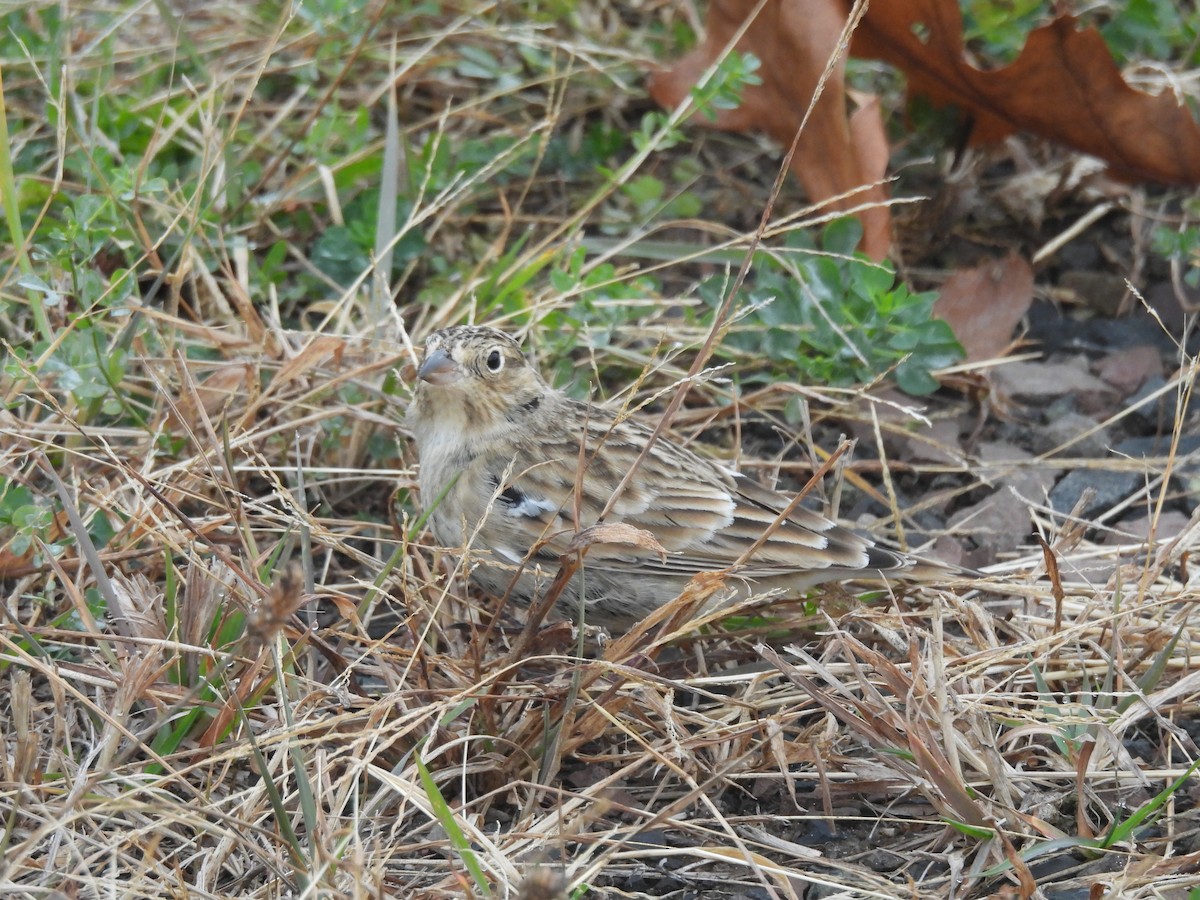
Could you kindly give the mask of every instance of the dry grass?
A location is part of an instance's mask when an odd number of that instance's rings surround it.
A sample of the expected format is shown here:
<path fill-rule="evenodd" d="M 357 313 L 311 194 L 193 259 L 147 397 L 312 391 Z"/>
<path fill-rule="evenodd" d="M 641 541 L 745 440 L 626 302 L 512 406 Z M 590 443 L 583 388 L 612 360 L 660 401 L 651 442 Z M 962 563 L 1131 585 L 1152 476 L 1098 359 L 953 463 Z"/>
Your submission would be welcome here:
<path fill-rule="evenodd" d="M 669 397 L 709 334 L 687 289 L 713 258 L 706 254 L 747 246 L 769 197 L 775 157 L 749 141 L 687 132 L 696 144 L 631 163 L 608 179 L 568 164 L 601 125 L 628 134 L 642 114 L 639 70 L 689 12 L 656 4 L 582 5 L 558 24 L 528 10 L 407 13 L 361 3 L 355 11 L 317 4 L 295 17 L 268 5 L 108 5 L 101 0 L 63 27 L 35 5 L 15 15 L 48 38 L 2 46 L 12 156 L 29 197 L 28 268 L 59 295 L 58 306 L 21 278 L 22 255 L 10 249 L 1 297 L 0 484 L 28 493 L 26 518 L 0 532 L 0 892 L 9 897 L 564 897 L 592 885 L 590 896 L 1051 896 L 1049 889 L 1102 887 L 1108 897 L 1177 897 L 1200 884 L 1193 780 L 1176 785 L 1198 756 L 1193 738 L 1199 688 L 1191 552 L 1199 520 L 1171 542 L 1093 546 L 1086 524 L 1038 508 L 1048 554 L 1028 542 L 985 581 L 862 598 L 843 589 L 700 628 L 686 612 L 713 584 L 702 582 L 646 627 L 602 643 L 560 625 L 491 625 L 494 602 L 471 593 L 417 524 L 411 454 L 400 426 L 407 390 L 393 372 L 433 327 L 481 317 L 526 334 L 544 366 L 615 392 L 638 379 L 633 400 Z M 805 389 L 787 380 L 744 392 L 712 373 L 698 380 L 672 425 L 677 437 L 723 444 L 745 471 L 802 484 L 819 460 L 811 432 L 785 423 L 798 396 L 812 428 L 859 419 L 866 432 L 905 432 L 914 420 L 880 416 L 864 392 Z M 898 516 L 895 488 L 940 480 L 880 534 L 918 531 L 914 517 L 954 497 L 988 490 L 1013 469 L 1060 467 L 1070 447 L 1044 460 L 909 465 L 842 472 L 848 492 L 871 493 Z M 403 253 L 403 237 L 420 234 L 421 253 L 344 286 L 313 265 L 314 236 L 363 214 L 344 205 L 368 187 L 412 201 L 374 258 Z M 692 251 L 636 270 L 623 250 L 647 237 L 625 185 L 647 172 L 705 198 L 705 218 L 655 230 Z M 101 236 L 101 251 L 61 246 L 52 235 L 75 197 L 112 200 L 124 232 Z M 575 307 L 604 262 L 621 289 L 585 316 Z M 1168 485 L 1152 463 L 1138 497 L 1153 514 Z M 567 271 L 571 248 L 590 247 L 574 289 L 546 276 Z M 122 195 L 118 182 L 162 172 L 158 189 Z M 118 302 L 118 269 L 135 271 L 142 293 Z M 110 371 L 59 364 L 94 347 Z M 104 128 L 144 130 L 136 155 Z M 475 161 L 439 169 L 436 144 Z M 635 277 L 655 271 L 658 295 L 639 295 Z M 1182 389 L 1191 389 L 1192 360 L 1182 360 Z"/>

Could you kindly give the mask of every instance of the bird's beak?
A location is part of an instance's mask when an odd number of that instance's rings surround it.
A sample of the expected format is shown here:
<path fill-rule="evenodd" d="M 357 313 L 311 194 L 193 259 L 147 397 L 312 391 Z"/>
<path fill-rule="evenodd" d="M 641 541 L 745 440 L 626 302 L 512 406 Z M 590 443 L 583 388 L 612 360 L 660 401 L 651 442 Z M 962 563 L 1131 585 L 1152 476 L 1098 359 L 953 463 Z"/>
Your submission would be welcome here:
<path fill-rule="evenodd" d="M 439 348 L 428 355 L 418 370 L 417 374 L 420 379 L 433 385 L 446 385 L 458 380 L 461 374 L 461 370 L 452 358 L 443 349 Z"/>

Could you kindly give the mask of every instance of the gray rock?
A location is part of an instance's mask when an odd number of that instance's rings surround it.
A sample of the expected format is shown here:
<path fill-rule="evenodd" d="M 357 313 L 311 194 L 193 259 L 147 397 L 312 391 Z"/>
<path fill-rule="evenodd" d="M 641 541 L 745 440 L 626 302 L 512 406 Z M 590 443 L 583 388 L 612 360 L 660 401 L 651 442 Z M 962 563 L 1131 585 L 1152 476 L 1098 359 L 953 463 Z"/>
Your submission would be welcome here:
<path fill-rule="evenodd" d="M 1006 364 L 993 369 L 992 382 L 999 394 L 1025 404 L 1044 408 L 1062 398 L 1071 398 L 1081 411 L 1108 415 L 1117 411 L 1118 397 L 1114 387 L 1090 372 L 1088 359 L 1083 356 L 1074 356 L 1061 361 L 1029 361 Z"/>
<path fill-rule="evenodd" d="M 1104 536 L 1103 543 L 1109 546 L 1148 541 L 1152 528 L 1157 545 L 1161 546 L 1180 534 L 1189 522 L 1189 517 L 1178 511 L 1168 510 L 1153 518 L 1145 515 L 1123 520 L 1111 531 Z"/>
<path fill-rule="evenodd" d="M 980 465 L 981 480 L 994 485 L 999 489 L 1011 488 L 1028 500 L 1040 503 L 1063 471 L 1053 461 L 1041 462 L 1035 461 L 1032 454 L 1011 442 L 998 440 L 981 443 L 976 452 Z"/>
<path fill-rule="evenodd" d="M 1147 473 L 1151 477 L 1161 473 L 1162 467 L 1153 467 L 1150 472 L 1093 468 L 1077 469 L 1067 474 L 1050 492 L 1051 506 L 1060 513 L 1069 512 L 1089 486 L 1096 494 L 1081 512 L 1083 518 L 1093 518 L 1120 502 L 1147 483 Z M 1169 440 L 1164 437 L 1129 438 L 1113 448 L 1113 456 L 1137 459 L 1149 459 L 1166 456 L 1170 448 Z M 1187 479 L 1200 471 L 1200 460 L 1188 457 L 1200 450 L 1200 434 L 1181 435 L 1176 451 L 1176 461 L 1172 473 Z"/>
<path fill-rule="evenodd" d="M 1078 515 L 1085 519 L 1094 518 L 1125 499 L 1145 483 L 1143 476 L 1137 472 L 1088 468 L 1073 470 L 1055 485 L 1049 496 L 1051 507 L 1058 512 L 1065 514 L 1070 512 L 1089 487 L 1095 494 Z"/>
<path fill-rule="evenodd" d="M 1114 454 L 1136 458 L 1166 457 L 1171 450 L 1171 440 L 1169 435 L 1154 437 L 1142 437 L 1130 438 L 1120 442 L 1113 449 Z M 1180 471 L 1196 468 L 1200 463 L 1195 459 L 1182 459 L 1200 451 L 1200 433 L 1181 434 L 1175 450 L 1176 457 L 1175 470 Z"/>
<path fill-rule="evenodd" d="M 1176 409 L 1179 398 L 1174 390 L 1167 391 L 1155 400 L 1147 402 L 1148 398 L 1162 389 L 1168 383 L 1162 376 L 1151 376 L 1137 392 L 1126 401 L 1127 406 L 1136 408 L 1129 413 L 1128 420 L 1142 430 L 1162 434 L 1167 433 L 1173 428 L 1176 417 Z M 1184 420 L 1192 418 L 1200 411 L 1200 392 L 1193 391 L 1190 402 L 1184 416 Z"/>
<path fill-rule="evenodd" d="M 969 554 L 968 565 L 977 568 L 989 565 L 997 560 L 1000 555 L 1012 552 L 1029 538 L 1032 530 L 1032 520 L 1029 504 L 1009 489 L 1004 488 L 970 507 L 960 510 L 949 520 L 947 527 L 950 532 L 969 534 L 975 546 Z"/>
<path fill-rule="evenodd" d="M 1073 441 L 1061 454 L 1070 457 L 1104 457 L 1108 451 L 1110 438 L 1107 428 L 1097 428 L 1098 423 L 1090 417 L 1077 412 L 1069 411 L 1054 417 L 1048 417 L 1044 425 L 1030 436 L 1033 448 L 1038 454 L 1048 453 Z"/>

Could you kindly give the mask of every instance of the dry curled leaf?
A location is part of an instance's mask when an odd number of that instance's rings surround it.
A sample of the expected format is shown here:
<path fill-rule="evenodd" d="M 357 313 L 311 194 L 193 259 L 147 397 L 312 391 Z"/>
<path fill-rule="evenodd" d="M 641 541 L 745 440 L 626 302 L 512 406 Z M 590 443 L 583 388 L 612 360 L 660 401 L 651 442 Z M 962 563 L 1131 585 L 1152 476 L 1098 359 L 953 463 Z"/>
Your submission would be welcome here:
<path fill-rule="evenodd" d="M 991 260 L 971 269 L 957 271 L 944 283 L 933 309 L 933 315 L 946 321 L 965 350 L 965 362 L 976 362 L 1001 357 L 1010 344 L 1015 329 L 1032 303 L 1034 279 L 1030 264 L 1014 253 L 1004 258 Z"/>
<path fill-rule="evenodd" d="M 896 0 L 872 5 L 853 38 L 851 48 L 853 55 L 878 58 L 900 67 L 907 75 L 910 94 L 925 95 L 936 103 L 957 105 L 971 118 L 971 141 L 976 144 L 997 141 L 1019 130 L 1047 137 L 1107 161 L 1114 173 L 1130 179 L 1182 184 L 1200 183 L 1200 129 L 1181 98 L 1169 93 L 1151 95 L 1128 86 L 1097 29 L 1079 28 L 1077 18 L 1063 15 L 1030 33 L 1020 54 L 1011 65 L 989 71 L 978 68 L 965 57 L 962 16 L 957 0 Z M 812 0 L 781 0 L 807 6 Z"/>
<path fill-rule="evenodd" d="M 576 552 L 596 544 L 617 544 L 630 545 L 651 551 L 659 555 L 661 559 L 666 559 L 667 551 L 651 532 L 623 523 L 602 523 L 584 529 L 573 536 L 567 548 L 567 552 Z"/>
<path fill-rule="evenodd" d="M 813 201 L 839 211 L 886 202 L 888 194 L 879 182 L 884 178 L 888 151 L 879 105 L 870 98 L 854 95 L 859 109 L 851 116 L 847 116 L 847 94 L 844 83 L 844 55 L 839 50 L 839 39 L 846 20 L 845 12 L 835 0 L 768 2 L 735 46 L 740 52 L 752 52 L 760 59 L 762 84 L 745 87 L 739 108 L 717 111 L 713 126 L 728 131 L 761 131 L 788 147 L 797 139 L 791 170 Z M 754 0 L 714 0 L 709 8 L 704 42 L 669 69 L 653 74 L 648 90 L 659 105 L 674 107 L 683 100 L 704 71 L 715 62 L 757 4 Z M 864 231 L 862 250 L 874 258 L 884 258 L 892 241 L 889 208 L 880 205 L 858 212 Z M 798 138 L 797 133 L 828 64 L 831 70 L 812 112 Z"/>
<path fill-rule="evenodd" d="M 1180 184 L 1200 183 L 1200 129 L 1182 99 L 1168 92 L 1154 96 L 1127 85 L 1098 31 L 1079 27 L 1074 16 L 1062 16 L 1031 32 L 1021 53 L 1011 65 L 993 70 L 978 69 L 967 57 L 958 0 L 893 0 L 871 4 L 852 36 L 850 53 L 885 60 L 906 72 L 910 94 L 921 94 L 940 104 L 955 104 L 970 118 L 972 143 L 994 142 L 1016 131 L 1032 132 L 1107 161 L 1114 173 L 1126 178 Z M 738 108 L 717 111 L 712 126 L 731 131 L 762 131 L 788 147 L 797 140 L 791 168 L 814 202 L 842 210 L 888 200 L 883 186 L 888 150 L 878 105 L 867 99 L 848 117 L 841 35 L 852 4 L 847 0 L 767 0 L 734 47 L 759 57 L 761 84 L 745 87 Z M 648 87 L 653 98 L 664 107 L 676 106 L 722 53 L 759 5 L 758 0 L 712 0 L 703 42 L 669 69 L 654 73 Z M 864 228 L 862 250 L 876 259 L 886 255 L 891 242 L 890 215 L 885 205 L 857 211 Z M 823 76 L 826 81 L 806 123 L 804 118 Z"/>

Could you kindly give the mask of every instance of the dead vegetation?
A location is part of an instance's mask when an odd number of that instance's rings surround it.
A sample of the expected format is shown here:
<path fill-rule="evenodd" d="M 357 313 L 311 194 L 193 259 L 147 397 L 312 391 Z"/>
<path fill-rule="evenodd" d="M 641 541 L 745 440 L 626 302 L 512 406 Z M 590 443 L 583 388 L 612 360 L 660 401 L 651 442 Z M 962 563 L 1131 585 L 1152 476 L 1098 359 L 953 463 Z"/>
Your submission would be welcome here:
<path fill-rule="evenodd" d="M 310 8 L 96 4 L 66 25 L 46 6 L 20 11 L 3 62 L 12 158 L 29 202 L 24 249 L 5 251 L 0 386 L 0 736 L 0 889 L 6 896 L 245 897 L 1178 897 L 1200 886 L 1196 813 L 1197 638 L 1192 629 L 1198 516 L 1159 530 L 1160 514 L 1192 495 L 1186 438 L 1196 361 L 1182 348 L 1164 389 L 1171 413 L 1160 454 L 1119 462 L 1145 476 L 1115 514 L 1055 511 L 1044 473 L 1115 464 L 1075 454 L 1076 442 L 1018 456 L 988 455 L 988 427 L 1020 420 L 1021 411 L 997 407 L 977 359 L 944 376 L 951 389 L 921 402 L 869 386 L 811 387 L 784 370 L 754 382 L 755 359 L 702 367 L 670 427 L 767 481 L 798 489 L 847 432 L 859 447 L 823 487 L 829 504 L 887 540 L 961 559 L 990 547 L 986 577 L 883 591 L 834 586 L 802 599 L 757 598 L 732 617 L 691 615 L 717 583 L 706 578 L 630 635 L 576 634 L 566 623 L 527 624 L 466 589 L 453 560 L 424 535 L 402 420 L 412 346 L 438 325 L 480 318 L 525 334 L 544 371 L 609 396 L 621 391 L 659 415 L 715 328 L 693 286 L 716 271 L 733 278 L 750 245 L 806 230 L 821 210 L 758 229 L 763 209 L 801 210 L 795 186 L 776 183 L 777 153 L 741 138 L 686 131 L 687 143 L 666 149 L 674 124 L 630 143 L 650 107 L 638 80 L 691 12 L 658 4 L 574 4 L 565 20 L 488 5 L 429 11 L 316 3 Z M 1000 496 L 1017 504 L 1022 533 L 985 536 L 1012 523 L 982 509 L 956 523 L 952 514 Z M 1148 538 L 1121 531 L 1128 509 L 1146 512 Z M 1099 419 L 1108 427 L 1129 416 L 1121 402 Z M 63 97 L 50 124 L 38 103 Z"/>

